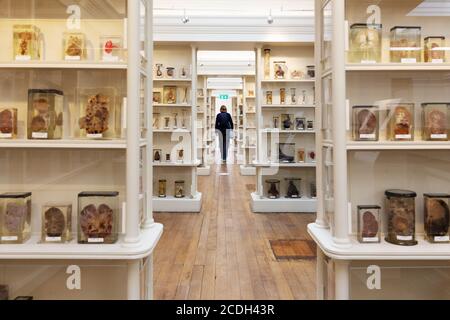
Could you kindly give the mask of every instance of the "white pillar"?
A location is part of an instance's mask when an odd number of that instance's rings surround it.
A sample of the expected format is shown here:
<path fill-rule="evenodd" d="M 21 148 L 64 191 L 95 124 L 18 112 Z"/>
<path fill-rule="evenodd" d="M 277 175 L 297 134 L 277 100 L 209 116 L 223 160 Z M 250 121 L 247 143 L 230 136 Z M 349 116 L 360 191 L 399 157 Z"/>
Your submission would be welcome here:
<path fill-rule="evenodd" d="M 317 251 L 316 270 L 316 292 L 317 300 L 324 300 L 324 280 L 327 275 L 327 274 L 324 269 L 324 263 L 325 257 L 322 251 L 319 247 L 317 247 Z"/>
<path fill-rule="evenodd" d="M 191 147 L 192 161 L 197 161 L 197 120 L 197 97 L 196 99 L 197 93 L 197 46 L 191 46 L 192 64 L 192 68 L 191 97 Z M 197 167 L 192 167 L 192 180 L 191 193 L 194 197 L 198 194 L 197 171 Z"/>
<path fill-rule="evenodd" d="M 128 275 L 127 284 L 127 299 L 130 300 L 139 300 L 141 299 L 140 276 L 140 260 L 132 260 L 127 263 L 127 271 Z"/>
<path fill-rule="evenodd" d="M 335 296 L 336 300 L 350 300 L 350 292 L 349 287 L 350 283 L 349 272 L 349 262 L 347 261 L 334 260 L 335 266 Z"/>

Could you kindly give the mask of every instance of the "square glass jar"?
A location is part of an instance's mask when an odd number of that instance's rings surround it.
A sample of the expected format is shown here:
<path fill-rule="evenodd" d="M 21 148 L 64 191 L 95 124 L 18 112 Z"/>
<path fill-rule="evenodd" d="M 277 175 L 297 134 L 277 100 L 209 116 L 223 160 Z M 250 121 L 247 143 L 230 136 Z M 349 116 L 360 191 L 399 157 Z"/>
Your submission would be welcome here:
<path fill-rule="evenodd" d="M 32 195 L 29 191 L 24 193 L 6 193 L 0 195 L 0 221 L 1 225 L 0 234 L 0 243 L 5 244 L 22 244 L 30 238 L 31 234 L 31 197 Z"/>
<path fill-rule="evenodd" d="M 357 211 L 358 217 L 357 216 L 358 224 L 358 238 L 359 242 L 364 243 L 381 243 L 381 216 L 380 212 L 382 207 L 375 205 L 362 205 L 357 207 Z"/>
<path fill-rule="evenodd" d="M 174 193 L 175 198 L 184 198 L 186 197 L 185 192 L 185 181 L 183 180 L 178 180 L 180 181 L 175 181 L 175 195 Z"/>
<path fill-rule="evenodd" d="M 295 143 L 279 143 L 278 146 L 279 150 L 278 157 L 279 163 L 294 163 L 295 161 Z"/>
<path fill-rule="evenodd" d="M 78 217 L 78 242 L 82 244 L 112 244 L 117 242 L 119 234 L 120 211 L 119 206 L 119 192 L 83 192 L 78 195 L 78 208 L 79 212 Z"/>
<path fill-rule="evenodd" d="M 286 61 L 275 61 L 274 64 L 274 73 L 275 79 L 280 80 L 286 79 L 287 73 L 288 73 L 288 69 L 286 63 Z"/>
<path fill-rule="evenodd" d="M 285 197 L 289 199 L 298 199 L 302 197 L 301 190 L 301 183 L 302 179 L 298 178 L 286 178 L 285 180 L 287 185 L 286 186 L 286 195 Z"/>
<path fill-rule="evenodd" d="M 26 25 L 13 25 L 13 43 L 14 51 L 13 49 L 14 60 L 18 61 L 39 60 L 40 58 L 40 46 L 39 42 L 40 36 L 40 29 L 33 25 L 28 24 Z"/>
<path fill-rule="evenodd" d="M 449 232 L 450 222 L 450 194 L 443 194 L 429 193 L 424 195 L 424 227 L 427 240 L 433 243 L 446 243 L 450 242 Z"/>
<path fill-rule="evenodd" d="M 64 243 L 68 242 L 72 240 L 72 204 L 67 204 L 49 203 L 43 206 L 42 215 L 42 228 L 41 241 L 44 243 Z"/>
<path fill-rule="evenodd" d="M 421 27 L 415 26 L 396 26 L 391 29 L 390 34 L 390 41 L 391 45 L 390 52 L 390 59 L 392 63 L 417 63 L 421 62 L 422 53 L 421 36 Z"/>
<path fill-rule="evenodd" d="M 86 39 L 84 33 L 74 32 L 66 32 L 63 36 L 63 59 L 67 61 L 80 61 L 85 59 L 86 51 Z"/>
<path fill-rule="evenodd" d="M 386 204 L 385 206 L 387 222 L 387 232 L 386 241 L 393 244 L 407 246 L 412 246 L 417 244 L 415 236 L 415 200 L 417 195 L 414 191 L 402 190 L 388 190 L 385 192 L 386 200 Z"/>
<path fill-rule="evenodd" d="M 398 103 L 394 104 L 387 104 L 388 112 L 388 117 L 389 121 L 387 130 L 388 140 L 393 141 L 414 141 L 414 109 L 415 105 L 412 103 Z"/>
<path fill-rule="evenodd" d="M 62 91 L 51 89 L 30 89 L 28 92 L 28 139 L 32 139 L 53 140 L 62 139 L 63 133 L 63 122 L 64 100 L 64 96 Z"/>
<path fill-rule="evenodd" d="M 378 115 L 379 117 L 378 107 L 374 106 L 353 106 L 353 139 L 356 141 L 378 141 L 379 137 L 379 124 Z"/>
<path fill-rule="evenodd" d="M 267 181 L 266 179 L 267 193 L 267 197 L 270 199 L 279 199 L 280 197 L 280 180 L 276 179 L 268 179 Z"/>
<path fill-rule="evenodd" d="M 161 198 L 166 198 L 167 196 L 167 180 L 159 180 L 158 185 L 158 197 Z"/>
<path fill-rule="evenodd" d="M 117 92 L 115 88 L 79 88 L 77 91 L 77 98 L 79 109 L 79 119 L 78 123 L 79 127 L 78 137 L 90 139 L 118 139 L 121 135 L 121 104 Z"/>
<path fill-rule="evenodd" d="M 422 103 L 422 136 L 423 140 L 428 141 L 448 141 L 448 139 L 450 128 L 450 103 Z"/>
<path fill-rule="evenodd" d="M 358 23 L 350 26 L 350 40 L 349 63 L 381 63 L 382 41 L 382 24 L 370 24 Z"/>
<path fill-rule="evenodd" d="M 123 44 L 122 37 L 117 35 L 113 35 L 109 36 L 100 36 L 100 55 L 102 60 L 106 62 L 117 62 L 123 60 Z"/>
<path fill-rule="evenodd" d="M 424 62 L 433 63 L 444 63 L 446 59 L 445 58 L 445 54 L 446 52 L 444 48 L 445 46 L 445 36 L 429 36 L 424 39 Z"/>
<path fill-rule="evenodd" d="M 13 108 L 3 109 L 0 108 L 0 139 L 13 139 L 17 138 L 17 117 L 18 113 L 17 109 Z"/>

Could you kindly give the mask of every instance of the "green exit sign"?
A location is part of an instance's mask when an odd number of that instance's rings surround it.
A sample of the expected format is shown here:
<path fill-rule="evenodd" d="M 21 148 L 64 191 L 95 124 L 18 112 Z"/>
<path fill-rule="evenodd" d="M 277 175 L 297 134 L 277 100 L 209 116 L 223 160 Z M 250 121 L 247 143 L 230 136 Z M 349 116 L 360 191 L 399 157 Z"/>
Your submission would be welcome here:
<path fill-rule="evenodd" d="M 228 100 L 229 99 L 229 95 L 227 95 L 223 94 L 225 95 L 221 95 L 218 97 L 222 100 Z"/>

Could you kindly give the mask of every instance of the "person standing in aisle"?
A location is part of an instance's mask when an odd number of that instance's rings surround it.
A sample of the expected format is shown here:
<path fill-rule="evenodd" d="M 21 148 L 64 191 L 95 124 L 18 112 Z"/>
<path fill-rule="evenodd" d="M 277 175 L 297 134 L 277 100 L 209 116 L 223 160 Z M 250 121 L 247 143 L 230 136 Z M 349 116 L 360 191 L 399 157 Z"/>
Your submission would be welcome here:
<path fill-rule="evenodd" d="M 220 146 L 222 157 L 223 162 L 227 161 L 229 142 L 231 138 L 234 127 L 233 121 L 231 115 L 227 111 L 226 106 L 221 106 L 220 112 L 217 116 L 216 121 L 215 128 L 219 135 Z"/>

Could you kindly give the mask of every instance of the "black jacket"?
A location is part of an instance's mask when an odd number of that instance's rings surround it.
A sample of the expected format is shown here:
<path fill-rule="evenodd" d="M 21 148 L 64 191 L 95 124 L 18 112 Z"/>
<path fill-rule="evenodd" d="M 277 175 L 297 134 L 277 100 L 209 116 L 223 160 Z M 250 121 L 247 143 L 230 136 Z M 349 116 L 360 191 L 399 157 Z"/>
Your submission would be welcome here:
<path fill-rule="evenodd" d="M 217 115 L 215 129 L 224 132 L 227 130 L 234 130 L 234 126 L 232 118 L 230 114 L 225 112 L 221 112 L 221 113 Z"/>

